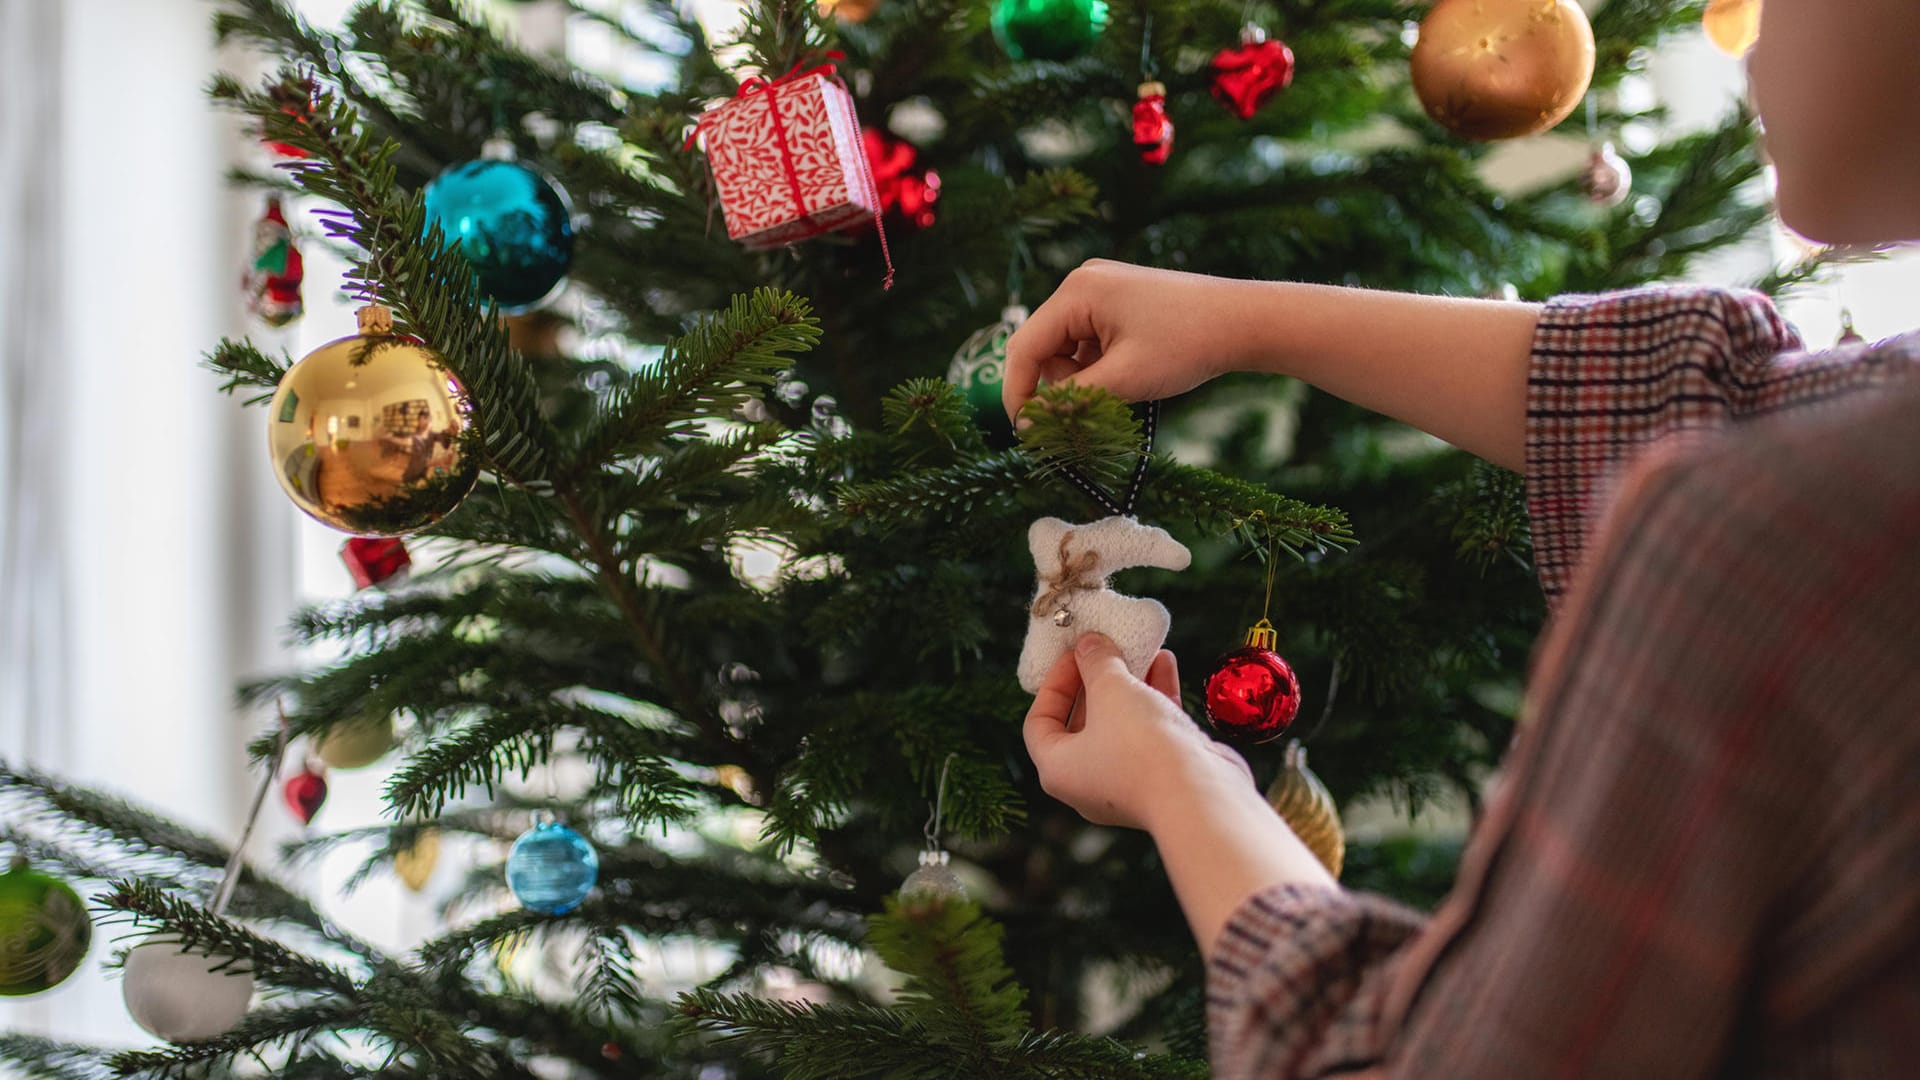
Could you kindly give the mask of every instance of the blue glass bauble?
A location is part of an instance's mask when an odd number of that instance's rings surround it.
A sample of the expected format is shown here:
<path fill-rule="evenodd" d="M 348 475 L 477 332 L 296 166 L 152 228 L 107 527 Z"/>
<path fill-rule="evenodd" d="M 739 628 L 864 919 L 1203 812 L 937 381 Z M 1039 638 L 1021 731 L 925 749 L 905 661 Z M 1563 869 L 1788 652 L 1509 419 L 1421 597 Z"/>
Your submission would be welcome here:
<path fill-rule="evenodd" d="M 564 914 L 579 906 L 592 890 L 597 880 L 598 858 L 593 846 L 577 832 L 563 825 L 549 822 L 537 825 L 520 836 L 513 845 L 506 863 L 507 882 L 516 899 L 527 909 L 550 915 Z"/>
<path fill-rule="evenodd" d="M 569 272 L 574 240 L 569 202 L 557 187 L 535 171 L 511 160 L 479 159 L 447 168 L 426 187 L 425 202 L 428 223 L 440 226 L 448 245 L 462 254 L 472 266 L 484 292 L 509 314 L 525 311 L 547 299 Z"/>

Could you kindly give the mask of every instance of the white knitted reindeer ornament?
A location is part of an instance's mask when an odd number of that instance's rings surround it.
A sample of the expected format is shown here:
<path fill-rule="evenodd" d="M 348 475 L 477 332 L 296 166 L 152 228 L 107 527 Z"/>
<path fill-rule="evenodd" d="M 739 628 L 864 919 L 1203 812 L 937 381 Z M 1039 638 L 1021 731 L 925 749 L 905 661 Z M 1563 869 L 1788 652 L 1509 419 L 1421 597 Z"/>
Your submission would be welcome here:
<path fill-rule="evenodd" d="M 1021 687 L 1034 694 L 1053 665 L 1084 633 L 1099 632 L 1114 640 L 1133 675 L 1143 678 L 1166 637 L 1171 622 L 1167 609 L 1156 600 L 1124 596 L 1113 591 L 1106 582 L 1112 573 L 1132 567 L 1152 567 L 1179 571 L 1190 566 L 1190 551 L 1161 528 L 1143 525 L 1131 516 L 1115 515 L 1087 525 L 1074 525 L 1048 516 L 1030 526 L 1029 539 L 1038 579 L 1018 672 Z"/>

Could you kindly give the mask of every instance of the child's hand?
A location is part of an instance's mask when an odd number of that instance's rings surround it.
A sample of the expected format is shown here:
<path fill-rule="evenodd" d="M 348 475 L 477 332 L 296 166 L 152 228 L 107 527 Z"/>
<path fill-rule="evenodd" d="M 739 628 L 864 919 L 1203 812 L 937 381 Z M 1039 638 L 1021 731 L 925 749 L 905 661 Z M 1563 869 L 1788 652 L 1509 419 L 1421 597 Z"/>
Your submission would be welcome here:
<path fill-rule="evenodd" d="M 1252 773 L 1237 753 L 1207 737 L 1178 706 L 1178 678 L 1174 654 L 1161 650 L 1143 681 L 1132 676 L 1110 638 L 1090 633 L 1056 663 L 1043 684 L 1025 720 L 1024 737 L 1044 789 L 1095 823 L 1149 829 L 1163 812 L 1200 801 L 1230 785 L 1252 786 Z M 1083 693 L 1082 720 L 1075 721 L 1075 705 Z"/>
<path fill-rule="evenodd" d="M 1013 418 L 1041 380 L 1099 386 L 1128 401 L 1159 399 L 1180 394 L 1224 372 L 1243 366 L 1255 341 L 1247 316 L 1257 303 L 1247 290 L 1250 283 L 1095 259 L 1076 269 L 1007 342 L 1002 404 Z"/>

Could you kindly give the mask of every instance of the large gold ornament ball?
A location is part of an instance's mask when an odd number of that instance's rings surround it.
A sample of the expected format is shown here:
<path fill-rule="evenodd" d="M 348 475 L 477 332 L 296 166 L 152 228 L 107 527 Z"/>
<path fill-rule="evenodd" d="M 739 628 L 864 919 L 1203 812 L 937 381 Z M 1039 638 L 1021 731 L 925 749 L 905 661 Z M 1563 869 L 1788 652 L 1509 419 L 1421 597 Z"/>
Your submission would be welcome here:
<path fill-rule="evenodd" d="M 453 510 L 474 486 L 480 460 L 471 439 L 470 404 L 464 389 L 434 353 L 414 340 L 393 335 L 390 316 L 377 306 L 361 311 L 361 334 L 326 343 L 293 366 L 281 380 L 269 410 L 269 450 L 276 477 L 291 500 L 310 516 L 341 531 L 362 536 L 398 536 L 425 529 Z"/>
<path fill-rule="evenodd" d="M 1412 83 L 1424 107 L 1434 120 L 1463 137 L 1481 141 L 1514 138 L 1543 132 L 1564 120 L 1583 99 L 1595 68 L 1595 45 L 1589 21 L 1573 0 L 1440 0 L 1422 23 L 1411 61 Z"/>

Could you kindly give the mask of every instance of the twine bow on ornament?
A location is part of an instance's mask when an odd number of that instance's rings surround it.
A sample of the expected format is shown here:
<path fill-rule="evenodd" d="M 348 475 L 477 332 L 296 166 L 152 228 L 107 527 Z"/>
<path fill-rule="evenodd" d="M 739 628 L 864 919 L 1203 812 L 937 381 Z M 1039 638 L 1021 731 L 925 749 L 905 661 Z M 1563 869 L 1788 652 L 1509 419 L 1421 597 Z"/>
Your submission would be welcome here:
<path fill-rule="evenodd" d="M 1029 612 L 1036 617 L 1043 617 L 1060 606 L 1074 593 L 1100 589 L 1100 579 L 1091 575 L 1098 564 L 1098 553 L 1090 549 L 1082 552 L 1076 557 L 1069 554 L 1073 532 L 1062 533 L 1059 543 L 1060 570 L 1055 576 L 1042 575 L 1042 581 L 1047 587 L 1035 600 Z"/>

